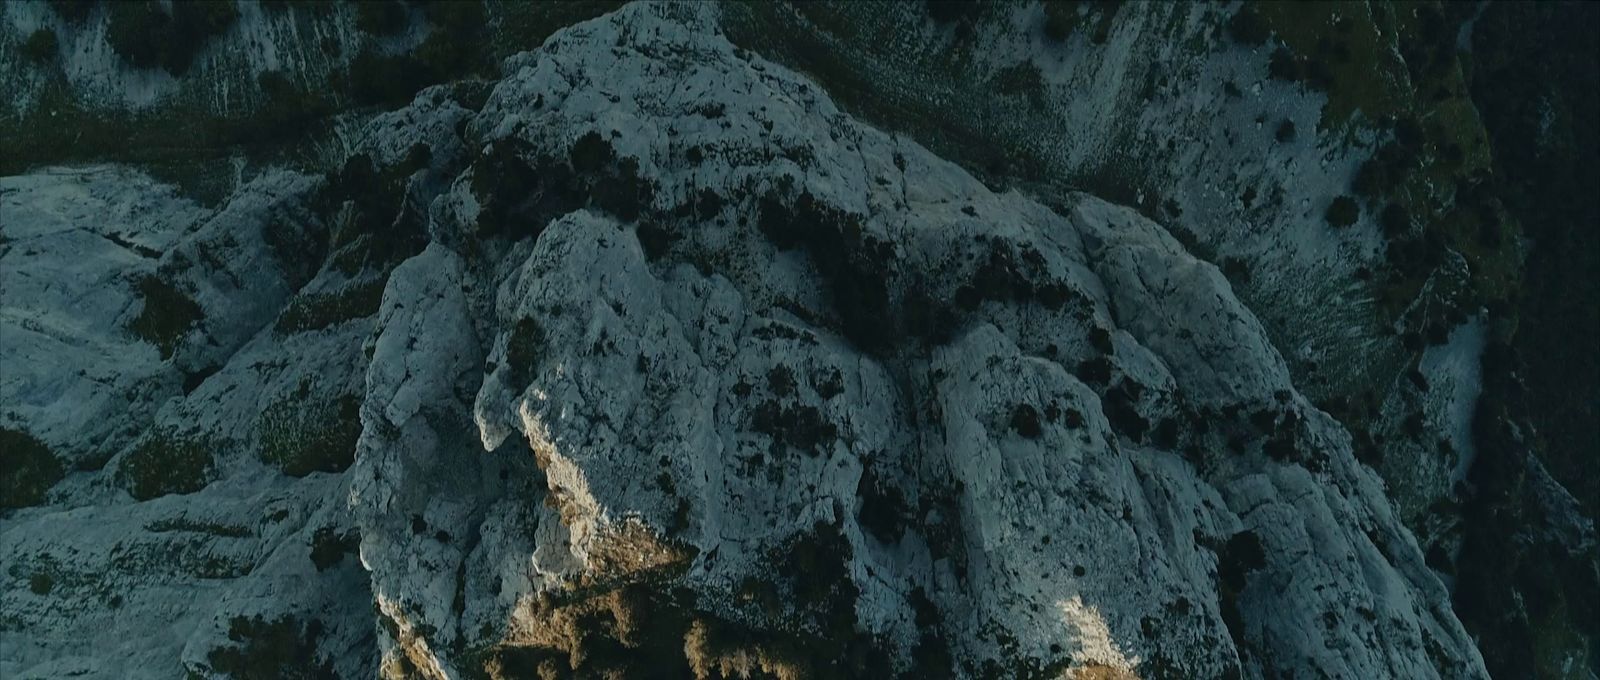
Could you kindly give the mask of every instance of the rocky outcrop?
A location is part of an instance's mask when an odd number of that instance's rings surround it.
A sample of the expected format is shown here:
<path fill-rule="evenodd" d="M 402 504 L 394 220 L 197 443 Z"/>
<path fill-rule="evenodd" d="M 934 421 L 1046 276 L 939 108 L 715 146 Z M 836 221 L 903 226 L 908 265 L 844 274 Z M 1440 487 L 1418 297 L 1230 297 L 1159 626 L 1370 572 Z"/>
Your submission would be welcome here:
<path fill-rule="evenodd" d="M 6 423 L 72 467 L 37 502 L 11 512 L 0 535 L 9 585 L 1 600 L 7 677 L 229 675 L 250 667 L 349 676 L 781 675 L 1260 677 L 1485 677 L 1482 661 L 1375 474 L 1356 461 L 1349 432 L 1302 396 L 1267 332 L 1218 271 L 1145 216 L 1085 194 L 1039 197 L 996 191 L 915 143 L 851 120 L 810 80 L 730 45 L 706 6 L 638 3 L 559 33 L 540 49 L 509 60 L 483 100 L 472 86 L 438 86 L 365 128 L 353 157 L 327 179 L 281 172 L 258 178 L 212 212 L 113 169 L 6 178 L 4 249 L 6 366 L 27 360 L 33 373 L 3 381 Z M 101 192 L 109 205 L 162 204 L 100 227 L 96 216 L 49 209 L 63 192 Z M 83 267 L 100 288 L 64 295 L 53 282 L 67 264 Z M 91 414 L 76 407 L 107 382 L 79 368 L 99 365 L 121 395 Z M 89 630 L 139 653 L 108 655 L 82 641 Z M 104 253 L 85 259 L 64 239 L 86 239 Z"/>

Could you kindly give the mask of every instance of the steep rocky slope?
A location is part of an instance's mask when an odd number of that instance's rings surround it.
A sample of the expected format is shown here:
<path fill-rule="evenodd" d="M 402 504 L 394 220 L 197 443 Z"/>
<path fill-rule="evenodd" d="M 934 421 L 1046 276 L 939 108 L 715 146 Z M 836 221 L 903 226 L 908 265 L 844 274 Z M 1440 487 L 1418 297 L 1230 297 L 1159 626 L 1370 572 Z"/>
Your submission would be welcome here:
<path fill-rule="evenodd" d="M 1384 134 L 1358 126 L 1311 134 L 1332 99 L 1258 74 L 1268 49 L 1197 50 L 1171 36 L 1222 32 L 1227 11 L 1133 6 L 1068 39 L 1111 47 L 1061 52 L 1033 27 L 1056 8 L 1016 5 L 1006 25 L 912 21 L 926 45 L 977 38 L 1047 57 L 1042 90 L 1001 89 L 1071 106 L 1022 118 L 1064 128 L 1044 153 L 1009 147 L 1007 158 L 1070 171 L 1062 183 L 986 166 L 970 141 L 883 132 L 846 114 L 827 93 L 843 89 L 850 109 L 897 128 L 834 71 L 804 77 L 744 49 L 756 6 L 638 5 L 561 32 L 539 49 L 506 60 L 495 77 L 431 87 L 397 112 L 349 115 L 311 165 L 242 156 L 204 203 L 127 167 L 47 168 L 0 180 L 1 424 L 7 458 L 0 668 L 8 677 L 298 676 L 490 677 L 643 675 L 1219 677 L 1486 677 L 1485 667 L 1446 590 L 1459 535 L 1453 503 L 1483 441 L 1500 462 L 1518 430 L 1490 439 L 1473 429 L 1483 353 L 1501 323 L 1473 307 L 1499 264 L 1476 250 L 1438 266 L 1397 321 L 1380 314 L 1358 272 L 1386 267 L 1378 215 L 1330 231 L 1322 213 Z M 1573 552 L 1580 582 L 1593 526 L 1532 457 L 1540 540 Z M 352 14 L 244 14 L 248 61 L 317 32 L 349 31 Z M 1237 80 L 1230 90 L 1097 91 L 1095 72 L 1145 73 L 1180 63 L 1179 81 Z M 233 88 L 221 49 L 201 53 L 179 92 Z M 1169 202 L 1103 179 L 1110 165 L 1174 183 Z M 1354 390 L 1372 391 L 1355 419 L 1327 399 Z M 5 9 L 13 26 L 49 20 L 41 5 Z M 432 31 L 415 12 L 391 51 Z M 909 57 L 873 79 L 940 69 Z M 1000 78 L 1018 65 L 981 61 L 963 67 Z M 1443 335 L 1412 351 L 1394 331 Z M 328 66 L 313 60 L 294 67 L 309 79 Z M 1149 151 L 1199 137 L 1168 157 Z M 828 34 L 803 22 L 789 37 Z"/>
<path fill-rule="evenodd" d="M 32 368 L 4 380 L 9 423 L 66 463 L 45 504 L 7 517 L 6 670 L 16 676 L 226 674 L 269 663 L 354 676 L 381 672 L 443 677 L 638 668 L 641 658 L 686 673 L 1046 673 L 1067 669 L 1170 677 L 1303 674 L 1481 677 L 1482 663 L 1373 473 L 1355 462 L 1348 433 L 1298 393 L 1276 348 L 1221 275 L 1148 219 L 1089 196 L 998 193 L 914 143 L 851 121 L 812 83 L 727 43 L 704 7 L 638 5 L 564 31 L 539 50 L 509 61 L 484 101 L 444 87 L 366 126 L 355 157 L 327 180 L 286 173 L 263 175 L 208 212 L 120 170 L 50 171 L 6 180 L 6 362 Z M 79 638 L 91 629 L 131 653 L 104 656 Z M 56 289 L 65 266 L 87 271 L 82 291 Z"/>

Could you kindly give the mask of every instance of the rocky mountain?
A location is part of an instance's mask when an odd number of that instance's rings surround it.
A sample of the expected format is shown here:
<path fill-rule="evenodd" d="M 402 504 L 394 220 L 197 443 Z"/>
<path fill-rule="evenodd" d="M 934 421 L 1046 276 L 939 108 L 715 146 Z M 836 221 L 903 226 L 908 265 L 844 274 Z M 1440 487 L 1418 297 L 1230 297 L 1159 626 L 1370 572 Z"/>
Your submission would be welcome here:
<path fill-rule="evenodd" d="M 1474 73 L 1474 35 L 1502 36 L 1505 8 L 1038 3 L 550 5 L 214 3 L 210 5 L 15 3 L 1 7 L 0 74 L 17 86 L 0 125 L 16 151 L 0 179 L 0 426 L 4 461 L 0 673 L 8 677 L 1068 677 L 1596 677 L 1600 569 L 1581 413 L 1543 420 L 1541 370 L 1517 354 L 1519 309 L 1529 308 L 1535 334 L 1560 312 L 1522 272 L 1551 220 L 1502 179 L 1521 120 L 1481 101 L 1518 63 L 1494 51 Z M 1569 135 L 1573 167 L 1594 155 L 1581 60 L 1552 95 L 1545 129 Z M 173 43 L 155 52 L 121 39 L 133 24 Z"/>

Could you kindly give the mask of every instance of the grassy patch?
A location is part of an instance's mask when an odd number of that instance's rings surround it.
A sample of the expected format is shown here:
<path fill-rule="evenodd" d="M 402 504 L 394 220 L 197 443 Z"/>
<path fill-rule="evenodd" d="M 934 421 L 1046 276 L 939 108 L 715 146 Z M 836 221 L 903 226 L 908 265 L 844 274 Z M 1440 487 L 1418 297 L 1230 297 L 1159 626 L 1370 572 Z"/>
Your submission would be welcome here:
<path fill-rule="evenodd" d="M 170 494 L 195 492 L 205 487 L 212 479 L 215 473 L 213 456 L 210 443 L 206 439 L 186 437 L 164 429 L 150 432 L 123 461 L 118 472 L 119 479 L 137 500 L 147 500 Z"/>
<path fill-rule="evenodd" d="M 274 328 L 279 334 L 290 334 L 324 329 L 341 322 L 373 316 L 378 312 L 387 277 L 380 277 L 363 282 L 347 285 L 344 289 L 331 293 L 302 294 L 290 301 L 276 321 Z"/>
<path fill-rule="evenodd" d="M 353 461 L 361 429 L 359 414 L 360 399 L 352 394 L 327 402 L 310 402 L 297 398 L 288 398 L 273 404 L 263 411 L 259 421 L 261 436 L 260 458 L 291 476 L 302 477 L 313 472 L 338 472 L 347 469 Z"/>
<path fill-rule="evenodd" d="M 1280 67 L 1291 70 L 1281 74 L 1305 76 L 1312 85 L 1328 91 L 1329 101 L 1323 113 L 1321 128 L 1332 129 L 1345 125 L 1357 110 L 1372 121 L 1404 109 L 1410 88 L 1404 64 L 1392 48 L 1396 38 L 1388 8 L 1369 9 L 1367 2 L 1348 1 L 1308 3 L 1251 2 L 1240 14 L 1260 16 L 1260 23 L 1287 46 L 1286 61 L 1279 61 Z"/>
<path fill-rule="evenodd" d="M 0 508 L 18 508 L 39 505 L 45 501 L 48 490 L 64 477 L 64 469 L 60 461 L 46 445 L 26 432 L 0 426 L 0 470 L 5 471 L 0 477 Z"/>
<path fill-rule="evenodd" d="M 146 275 L 137 282 L 136 288 L 145 301 L 140 313 L 127 327 L 134 335 L 157 346 L 163 359 L 169 359 L 184 336 L 194 324 L 205 316 L 200 307 L 188 296 L 172 284 L 154 275 Z"/>

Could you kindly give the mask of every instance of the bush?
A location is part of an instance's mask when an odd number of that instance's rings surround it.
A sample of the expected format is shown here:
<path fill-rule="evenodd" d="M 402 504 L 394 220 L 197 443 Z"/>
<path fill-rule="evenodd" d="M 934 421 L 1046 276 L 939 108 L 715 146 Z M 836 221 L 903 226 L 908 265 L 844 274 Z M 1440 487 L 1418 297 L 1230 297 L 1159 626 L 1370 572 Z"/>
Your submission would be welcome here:
<path fill-rule="evenodd" d="M 1277 47 L 1270 56 L 1269 65 L 1269 74 L 1271 78 L 1290 81 L 1299 80 L 1301 76 L 1300 65 L 1290 51 L 1285 47 Z"/>
<path fill-rule="evenodd" d="M 163 68 L 174 75 L 184 75 L 197 54 L 213 36 L 223 33 L 239 16 L 233 1 L 174 0 L 170 15 L 162 4 L 153 0 L 110 3 L 110 24 L 105 38 L 111 47 L 130 64 L 138 68 Z"/>
<path fill-rule="evenodd" d="M 378 277 L 365 282 L 352 284 L 334 293 L 308 293 L 297 296 L 288 304 L 275 322 L 275 330 L 282 335 L 324 329 L 342 322 L 369 317 L 378 312 L 387 278 Z"/>
<path fill-rule="evenodd" d="M 1043 29 L 1045 36 L 1052 41 L 1059 42 L 1065 41 L 1075 29 L 1078 21 L 1077 10 L 1074 3 L 1062 2 L 1046 2 L 1044 6 L 1045 18 Z"/>
<path fill-rule="evenodd" d="M 1248 284 L 1252 278 L 1247 264 L 1242 258 L 1236 257 L 1228 257 L 1223 260 L 1221 271 L 1228 280 L 1235 285 Z"/>
<path fill-rule="evenodd" d="M 1292 141 L 1296 135 L 1296 126 L 1291 120 L 1285 119 L 1280 123 L 1275 132 L 1275 139 L 1281 143 L 1286 143 Z"/>
<path fill-rule="evenodd" d="M 180 341 L 192 326 L 204 316 L 201 308 L 191 299 L 173 285 L 154 275 L 145 275 L 135 286 L 144 300 L 142 311 L 131 323 L 128 328 L 136 336 L 157 346 L 163 360 L 171 358 Z"/>
<path fill-rule="evenodd" d="M 1033 101 L 1040 102 L 1046 90 L 1046 86 L 1040 68 L 1030 60 L 1000 70 L 996 73 L 992 82 L 997 92 L 1003 95 L 1014 96 L 1024 96 Z"/>
<path fill-rule="evenodd" d="M 71 24 L 80 24 L 84 23 L 99 0 L 49 0 L 49 4 L 58 15 Z"/>
<path fill-rule="evenodd" d="M 1390 167 L 1376 154 L 1361 164 L 1354 181 L 1353 189 L 1357 195 L 1369 200 L 1380 197 L 1391 185 L 1396 180 L 1390 171 Z"/>
<path fill-rule="evenodd" d="M 358 553 L 360 542 L 360 533 L 353 529 L 338 534 L 331 527 L 324 527 L 316 530 L 313 535 L 310 559 L 318 572 L 337 566 L 347 554 Z"/>
<path fill-rule="evenodd" d="M 1242 44 L 1257 46 L 1265 44 L 1272 34 L 1265 21 L 1252 7 L 1246 5 L 1231 17 L 1228 23 L 1228 31 L 1233 40 Z"/>
<path fill-rule="evenodd" d="M 331 113 L 333 108 L 329 100 L 297 85 L 281 71 L 274 70 L 261 72 L 256 79 L 263 97 L 263 103 L 254 116 L 259 125 L 257 129 L 244 131 L 242 142 L 263 142 L 297 135 L 313 122 Z"/>
<path fill-rule="evenodd" d="M 1042 434 L 1042 427 L 1037 409 L 1028 404 L 1018 404 L 1013 410 L 1010 422 L 1010 428 L 1023 437 L 1029 439 L 1038 439 Z"/>
<path fill-rule="evenodd" d="M 293 615 L 286 615 L 269 622 L 258 616 L 251 618 L 240 616 L 231 619 L 228 638 L 239 646 L 214 648 L 207 653 L 207 661 L 216 672 L 237 678 L 297 678 L 312 679 L 337 678 L 331 660 L 319 659 L 318 642 L 323 632 L 323 625 L 316 619 L 303 623 Z"/>
<path fill-rule="evenodd" d="M 1353 198 L 1347 195 L 1343 195 L 1334 199 L 1329 206 L 1325 215 L 1327 222 L 1334 227 L 1346 227 L 1354 224 L 1359 217 L 1359 206 Z"/>
<path fill-rule="evenodd" d="M 1408 211 L 1404 206 L 1396 202 L 1390 202 L 1385 207 L 1380 216 L 1380 222 L 1384 232 L 1387 236 L 1394 237 L 1408 233 L 1411 227 L 1411 219 Z"/>
<path fill-rule="evenodd" d="M 356 10 L 356 28 L 362 32 L 379 36 L 388 36 L 396 34 L 405 28 L 409 20 L 407 9 L 399 0 L 362 0 L 354 3 Z"/>
<path fill-rule="evenodd" d="M 514 383 L 518 387 L 526 386 L 531 380 L 537 369 L 538 362 L 545 349 L 545 334 L 541 325 L 532 317 L 524 317 L 516 323 L 506 345 L 505 358 Z"/>
<path fill-rule="evenodd" d="M 118 2 L 110 5 L 110 20 L 106 36 L 107 41 L 114 51 L 135 68 L 153 68 L 163 65 L 166 53 L 175 38 L 170 18 L 157 2 L 147 0 L 142 2 Z"/>
<path fill-rule="evenodd" d="M 43 503 L 50 488 L 64 476 L 63 466 L 46 445 L 26 432 L 0 426 L 0 468 L 5 474 L 0 475 L 0 508 L 10 509 L 32 506 Z"/>
<path fill-rule="evenodd" d="M 54 588 L 54 577 L 49 573 L 45 571 L 36 571 L 29 577 L 29 588 L 31 592 L 37 595 L 48 595 Z"/>
<path fill-rule="evenodd" d="M 58 50 L 58 40 L 55 32 L 47 28 L 40 28 L 32 33 L 23 44 L 22 53 L 25 57 L 38 62 L 44 62 L 54 59 Z"/>
<path fill-rule="evenodd" d="M 261 460 L 277 467 L 289 476 L 303 477 L 313 472 L 339 472 L 348 468 L 354 459 L 356 447 L 362 428 L 359 416 L 360 399 L 351 394 L 329 402 L 307 404 L 303 400 L 291 398 L 276 402 L 263 411 L 259 423 L 261 435 Z"/>
<path fill-rule="evenodd" d="M 147 500 L 174 493 L 193 493 L 205 487 L 211 480 L 214 470 L 214 463 L 209 443 L 201 439 L 186 438 L 167 431 L 156 431 L 146 436 L 121 464 L 118 476 L 137 500 Z"/>
<path fill-rule="evenodd" d="M 926 6 L 930 16 L 935 22 L 943 24 L 948 23 L 973 20 L 980 14 L 982 7 L 980 3 L 969 0 L 926 0 Z"/>

